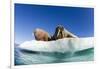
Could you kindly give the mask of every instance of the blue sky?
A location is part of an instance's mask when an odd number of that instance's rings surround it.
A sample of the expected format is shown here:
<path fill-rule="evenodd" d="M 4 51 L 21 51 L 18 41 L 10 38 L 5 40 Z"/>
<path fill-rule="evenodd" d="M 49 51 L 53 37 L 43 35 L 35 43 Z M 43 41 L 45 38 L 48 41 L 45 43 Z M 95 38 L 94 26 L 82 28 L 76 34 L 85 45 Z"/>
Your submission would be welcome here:
<path fill-rule="evenodd" d="M 37 5 L 31 4 L 15 4 L 15 43 L 22 43 L 22 42 L 34 39 L 34 36 L 32 36 L 32 32 L 37 28 L 41 28 L 45 30 L 49 33 L 51 34 L 49 35 L 53 35 L 55 30 L 55 27 L 59 24 L 63 25 L 65 28 L 79 37 L 90 37 L 94 36 L 94 10 L 93 8 L 89 8 L 75 7 L 68 7 L 52 6 Z"/>

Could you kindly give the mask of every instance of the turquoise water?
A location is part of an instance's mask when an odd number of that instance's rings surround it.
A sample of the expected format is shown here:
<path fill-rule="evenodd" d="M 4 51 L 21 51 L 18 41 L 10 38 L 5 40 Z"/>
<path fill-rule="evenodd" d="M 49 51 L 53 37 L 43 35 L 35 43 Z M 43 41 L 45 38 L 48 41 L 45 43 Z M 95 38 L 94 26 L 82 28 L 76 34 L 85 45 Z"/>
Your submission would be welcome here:
<path fill-rule="evenodd" d="M 39 64 L 54 63 L 58 63 L 69 62 L 73 62 L 88 61 L 93 61 L 94 59 L 94 48 L 87 49 L 85 50 L 72 53 L 68 52 L 70 53 L 66 52 L 68 53 L 59 53 L 55 52 L 51 53 L 47 52 L 35 52 L 20 50 L 20 49 L 16 47 L 15 50 L 15 65 L 26 65 L 35 64 Z"/>

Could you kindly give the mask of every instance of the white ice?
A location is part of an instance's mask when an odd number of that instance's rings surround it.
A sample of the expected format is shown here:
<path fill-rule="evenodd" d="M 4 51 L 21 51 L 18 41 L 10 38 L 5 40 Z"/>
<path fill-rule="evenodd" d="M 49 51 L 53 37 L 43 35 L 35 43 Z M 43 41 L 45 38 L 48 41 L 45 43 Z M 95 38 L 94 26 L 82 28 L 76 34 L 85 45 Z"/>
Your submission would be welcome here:
<path fill-rule="evenodd" d="M 67 52 L 77 51 L 84 50 L 89 48 L 93 48 L 94 44 L 94 38 L 92 37 L 88 37 L 84 38 L 65 38 L 54 41 L 35 41 L 37 40 L 26 41 L 19 45 L 19 48 L 22 49 L 31 51 L 35 51 L 50 52 L 62 52 L 60 53 Z"/>

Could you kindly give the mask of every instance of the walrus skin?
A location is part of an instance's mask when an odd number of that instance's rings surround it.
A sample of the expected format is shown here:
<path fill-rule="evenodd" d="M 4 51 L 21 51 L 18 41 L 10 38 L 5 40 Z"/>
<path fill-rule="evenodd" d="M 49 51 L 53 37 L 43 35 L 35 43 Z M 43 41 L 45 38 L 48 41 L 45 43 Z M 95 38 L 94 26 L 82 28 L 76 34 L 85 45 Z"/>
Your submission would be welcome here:
<path fill-rule="evenodd" d="M 55 32 L 53 36 L 51 36 L 45 31 L 41 29 L 36 29 L 34 32 L 35 39 L 41 41 L 50 41 L 64 38 L 77 38 L 77 36 L 76 36 L 70 32 L 66 30 L 63 26 L 59 25 L 58 25 L 55 30 Z"/>

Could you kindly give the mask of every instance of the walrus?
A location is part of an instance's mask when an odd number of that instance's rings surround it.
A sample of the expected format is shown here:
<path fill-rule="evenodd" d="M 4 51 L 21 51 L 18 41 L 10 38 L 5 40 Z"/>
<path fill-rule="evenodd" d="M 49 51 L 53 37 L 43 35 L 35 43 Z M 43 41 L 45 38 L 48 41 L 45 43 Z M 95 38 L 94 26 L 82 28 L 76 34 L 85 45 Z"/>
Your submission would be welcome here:
<path fill-rule="evenodd" d="M 68 38 L 77 38 L 77 36 L 76 36 L 67 30 L 61 25 L 58 25 L 56 28 L 55 32 L 52 39 L 57 40 L 57 39 Z"/>
<path fill-rule="evenodd" d="M 51 40 L 51 36 L 48 34 L 50 33 L 48 33 L 42 29 L 38 28 L 34 31 L 34 33 L 35 39 L 41 41 L 50 41 Z"/>
<path fill-rule="evenodd" d="M 34 32 L 35 39 L 41 41 L 50 41 L 64 38 L 76 38 L 78 37 L 67 30 L 61 25 L 58 25 L 55 30 L 55 32 L 53 36 L 50 36 L 48 32 L 47 32 L 42 29 L 37 28 Z"/>

